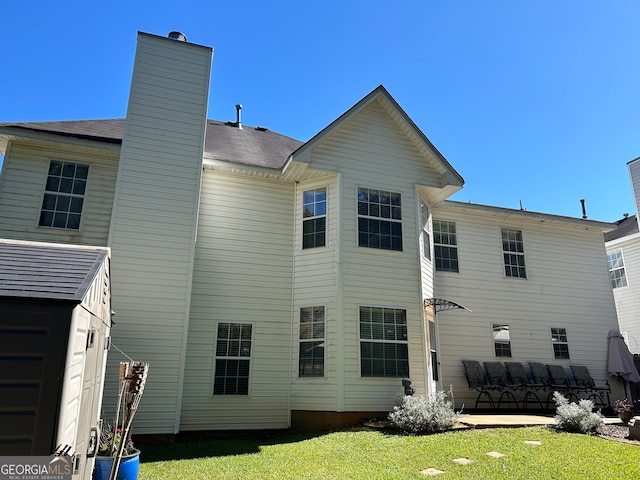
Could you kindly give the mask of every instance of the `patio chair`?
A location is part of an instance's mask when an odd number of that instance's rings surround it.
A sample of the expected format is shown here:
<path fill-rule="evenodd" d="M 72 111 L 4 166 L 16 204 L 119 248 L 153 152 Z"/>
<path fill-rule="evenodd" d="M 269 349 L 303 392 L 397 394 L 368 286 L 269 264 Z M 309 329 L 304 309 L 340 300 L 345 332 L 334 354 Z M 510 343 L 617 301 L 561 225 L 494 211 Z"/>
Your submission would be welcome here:
<path fill-rule="evenodd" d="M 513 402 L 516 408 L 520 407 L 512 390 L 521 388 L 521 384 L 514 384 L 508 375 L 505 367 L 502 362 L 485 362 L 489 383 L 497 390 L 502 391 L 498 401 L 498 408 L 500 408 L 503 401 Z"/>
<path fill-rule="evenodd" d="M 544 408 L 536 392 L 545 389 L 545 385 L 541 383 L 537 383 L 527 374 L 523 363 L 519 362 L 505 362 L 505 366 L 513 384 L 519 384 L 524 392 L 524 397 L 522 401 L 522 408 L 526 409 L 529 402 L 535 400 L 539 405 L 540 409 Z"/>
<path fill-rule="evenodd" d="M 608 380 L 601 380 L 597 381 L 593 379 L 587 367 L 585 366 L 578 366 L 572 365 L 571 368 L 577 385 L 582 386 L 590 399 L 594 401 L 595 405 L 599 405 L 604 408 L 610 405 L 610 396 L 611 388 Z M 607 402 L 605 404 L 603 395 L 606 395 Z"/>
<path fill-rule="evenodd" d="M 583 388 L 575 384 L 572 384 L 563 365 L 550 364 L 547 365 L 551 381 L 551 386 L 552 391 L 558 391 L 565 394 L 570 400 L 573 399 L 577 402 L 579 398 L 577 394 Z"/>
<path fill-rule="evenodd" d="M 568 393 L 568 385 L 556 384 L 550 375 L 548 367 L 546 364 L 538 362 L 529 362 L 533 378 L 534 383 L 538 383 L 544 385 L 544 389 L 549 391 L 546 401 L 546 408 L 548 409 L 555 391 L 559 391 L 562 393 Z"/>
<path fill-rule="evenodd" d="M 475 408 L 477 409 L 479 403 L 488 403 L 491 409 L 495 408 L 493 397 L 490 392 L 494 389 L 488 382 L 482 367 L 479 361 L 471 360 L 462 360 L 466 379 L 470 390 L 476 390 L 478 393 L 475 404 Z"/>

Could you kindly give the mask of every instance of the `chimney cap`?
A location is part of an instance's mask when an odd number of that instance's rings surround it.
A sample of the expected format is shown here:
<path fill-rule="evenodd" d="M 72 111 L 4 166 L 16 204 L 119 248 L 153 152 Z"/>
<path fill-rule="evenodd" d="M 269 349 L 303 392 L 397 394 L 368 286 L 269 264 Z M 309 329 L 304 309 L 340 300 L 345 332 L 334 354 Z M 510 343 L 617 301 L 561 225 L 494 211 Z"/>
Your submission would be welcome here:
<path fill-rule="evenodd" d="M 187 40 L 187 36 L 182 33 L 178 31 L 172 31 L 168 34 L 168 38 L 170 38 L 176 40 L 186 42 Z"/>

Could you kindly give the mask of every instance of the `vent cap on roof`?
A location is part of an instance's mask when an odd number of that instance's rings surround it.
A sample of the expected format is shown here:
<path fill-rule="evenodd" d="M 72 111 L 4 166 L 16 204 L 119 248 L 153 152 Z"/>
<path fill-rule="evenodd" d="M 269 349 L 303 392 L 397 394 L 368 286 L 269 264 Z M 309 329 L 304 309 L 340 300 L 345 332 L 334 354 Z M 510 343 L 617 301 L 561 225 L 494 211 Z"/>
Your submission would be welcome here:
<path fill-rule="evenodd" d="M 187 40 L 187 36 L 182 33 L 178 31 L 171 31 L 168 35 L 169 38 L 174 39 L 180 41 L 186 42 Z"/>

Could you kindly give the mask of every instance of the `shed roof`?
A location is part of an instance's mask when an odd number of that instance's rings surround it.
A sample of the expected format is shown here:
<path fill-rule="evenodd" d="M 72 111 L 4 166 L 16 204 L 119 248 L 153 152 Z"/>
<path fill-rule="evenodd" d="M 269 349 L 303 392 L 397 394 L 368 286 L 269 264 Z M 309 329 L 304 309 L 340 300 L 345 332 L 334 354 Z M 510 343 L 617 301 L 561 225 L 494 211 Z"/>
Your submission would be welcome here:
<path fill-rule="evenodd" d="M 292 152 L 304 143 L 294 139 L 271 131 L 263 127 L 253 127 L 244 125 L 239 129 L 234 122 L 222 122 L 214 120 L 207 120 L 204 158 L 213 160 L 274 169 L 283 168 Z M 0 123 L 0 133 L 7 135 L 10 131 L 18 136 L 20 131 L 28 131 L 115 144 L 122 143 L 125 123 L 125 119 L 106 119 L 104 120 L 92 120 L 14 123 L 4 122 Z"/>
<path fill-rule="evenodd" d="M 605 233 L 604 238 L 606 243 L 620 238 L 635 234 L 639 232 L 639 228 L 638 223 L 636 220 L 636 215 L 630 215 L 632 216 L 627 216 L 617 221 L 615 230 Z"/>
<path fill-rule="evenodd" d="M 86 247 L 0 239 L 0 297 L 9 297 L 63 300 L 80 302 L 91 285 L 99 269 L 109 254 L 109 249 L 102 247 Z"/>

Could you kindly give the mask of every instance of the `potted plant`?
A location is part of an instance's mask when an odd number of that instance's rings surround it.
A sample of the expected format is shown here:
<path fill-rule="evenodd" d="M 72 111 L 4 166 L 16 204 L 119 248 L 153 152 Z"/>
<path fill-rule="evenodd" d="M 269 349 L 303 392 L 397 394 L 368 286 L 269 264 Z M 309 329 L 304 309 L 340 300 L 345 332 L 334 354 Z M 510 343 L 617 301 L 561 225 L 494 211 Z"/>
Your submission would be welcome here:
<path fill-rule="evenodd" d="M 121 445 L 123 437 L 123 432 L 121 428 L 114 428 L 112 425 L 105 423 L 101 433 L 99 446 L 96 458 L 96 462 L 93 479 L 96 480 L 109 480 L 113 469 L 113 464 L 116 457 L 116 453 L 122 448 L 122 455 L 120 460 L 116 478 L 118 480 L 133 480 L 137 479 L 139 467 L 139 459 L 140 451 L 134 445 L 131 436 L 125 436 L 125 440 L 124 445 Z"/>
<path fill-rule="evenodd" d="M 614 409 L 617 413 L 619 417 L 624 423 L 628 423 L 632 419 L 634 415 L 634 404 L 625 398 L 621 400 L 616 400 L 614 403 Z"/>

